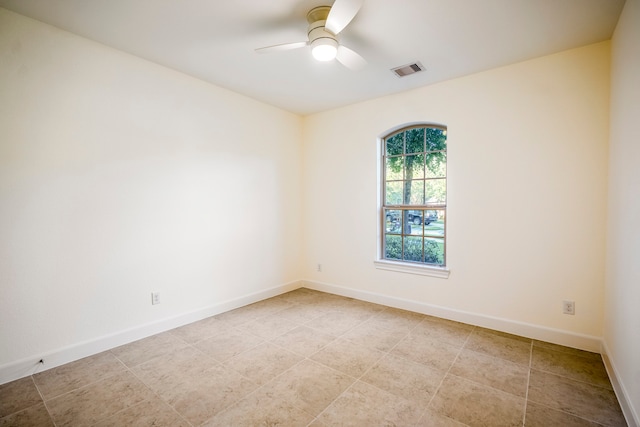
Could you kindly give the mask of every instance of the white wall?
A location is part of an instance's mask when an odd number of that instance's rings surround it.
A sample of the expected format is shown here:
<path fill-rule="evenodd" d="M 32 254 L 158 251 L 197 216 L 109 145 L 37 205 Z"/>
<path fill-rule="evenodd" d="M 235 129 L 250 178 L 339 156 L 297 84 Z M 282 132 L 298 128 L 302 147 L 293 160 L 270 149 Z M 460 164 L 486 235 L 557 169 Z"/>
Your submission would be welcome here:
<path fill-rule="evenodd" d="M 611 132 L 609 166 L 609 199 L 607 275 L 604 339 L 607 355 L 628 398 L 629 412 L 633 413 L 636 425 L 640 425 L 640 224 L 640 6 L 640 0 L 627 0 L 612 41 L 611 110 Z"/>
<path fill-rule="evenodd" d="M 25 359 L 37 360 L 41 355 L 242 297 L 299 280 L 301 121 L 299 117 L 10 12 L 0 8 L 0 367 Z M 161 291 L 161 305 L 151 306 L 150 292 Z"/>
<path fill-rule="evenodd" d="M 304 278 L 311 283 L 346 288 L 359 294 L 380 295 L 489 318 L 507 319 L 513 325 L 520 323 L 590 338 L 588 346 L 598 345 L 602 333 L 605 242 L 609 97 L 609 42 L 604 42 L 311 116 L 305 118 L 304 169 L 305 173 Z M 395 126 L 414 121 L 428 121 L 448 125 L 448 265 L 452 271 L 448 280 L 374 269 L 377 232 L 376 137 Z M 562 315 L 562 299 L 576 300 L 576 316 Z M 315 270 L 317 263 L 323 263 L 322 273 Z M 517 328 L 512 332 L 527 332 Z"/>

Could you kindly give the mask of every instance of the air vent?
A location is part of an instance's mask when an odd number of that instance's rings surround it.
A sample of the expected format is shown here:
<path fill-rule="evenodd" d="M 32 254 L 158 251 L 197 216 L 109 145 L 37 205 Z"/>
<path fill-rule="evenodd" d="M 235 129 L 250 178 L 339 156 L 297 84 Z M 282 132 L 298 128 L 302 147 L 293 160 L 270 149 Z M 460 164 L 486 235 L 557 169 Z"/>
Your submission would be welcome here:
<path fill-rule="evenodd" d="M 397 77 L 405 77 L 425 70 L 424 66 L 418 62 L 414 63 L 395 68 L 391 70 Z"/>

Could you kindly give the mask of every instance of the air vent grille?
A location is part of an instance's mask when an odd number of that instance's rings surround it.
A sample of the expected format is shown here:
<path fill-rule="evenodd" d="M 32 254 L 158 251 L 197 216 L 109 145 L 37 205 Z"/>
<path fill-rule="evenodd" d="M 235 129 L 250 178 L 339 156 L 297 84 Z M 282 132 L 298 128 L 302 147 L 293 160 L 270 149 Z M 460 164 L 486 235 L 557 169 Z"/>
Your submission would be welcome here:
<path fill-rule="evenodd" d="M 405 77 L 425 70 L 424 66 L 420 62 L 417 62 L 395 68 L 391 70 L 397 77 Z"/>

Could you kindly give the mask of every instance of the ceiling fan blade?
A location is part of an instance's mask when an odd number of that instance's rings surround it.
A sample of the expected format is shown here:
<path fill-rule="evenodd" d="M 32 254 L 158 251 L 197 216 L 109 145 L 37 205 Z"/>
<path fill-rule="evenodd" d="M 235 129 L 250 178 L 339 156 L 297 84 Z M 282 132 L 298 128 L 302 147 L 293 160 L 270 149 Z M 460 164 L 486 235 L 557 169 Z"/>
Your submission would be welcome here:
<path fill-rule="evenodd" d="M 298 42 L 288 43 L 276 45 L 255 49 L 256 53 L 269 53 L 290 50 L 304 47 L 310 44 L 305 41 L 303 42 Z"/>
<path fill-rule="evenodd" d="M 360 70 L 365 67 L 367 63 L 364 58 L 354 51 L 344 46 L 340 45 L 338 48 L 336 59 L 342 64 L 346 67 L 354 71 Z"/>
<path fill-rule="evenodd" d="M 326 20 L 325 28 L 336 35 L 344 29 L 352 20 L 360 9 L 363 3 L 363 0 L 336 0 L 332 7 Z"/>

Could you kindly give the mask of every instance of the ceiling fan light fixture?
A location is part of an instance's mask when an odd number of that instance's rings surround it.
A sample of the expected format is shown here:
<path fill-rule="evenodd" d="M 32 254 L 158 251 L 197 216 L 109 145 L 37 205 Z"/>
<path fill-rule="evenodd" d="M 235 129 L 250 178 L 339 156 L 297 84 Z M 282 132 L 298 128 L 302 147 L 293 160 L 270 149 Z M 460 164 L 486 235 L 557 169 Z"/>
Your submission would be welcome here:
<path fill-rule="evenodd" d="M 312 53 L 313 56 L 316 60 L 324 62 L 326 61 L 330 61 L 336 58 L 337 54 L 338 43 L 335 39 L 329 38 L 320 38 L 315 40 L 311 43 Z"/>

